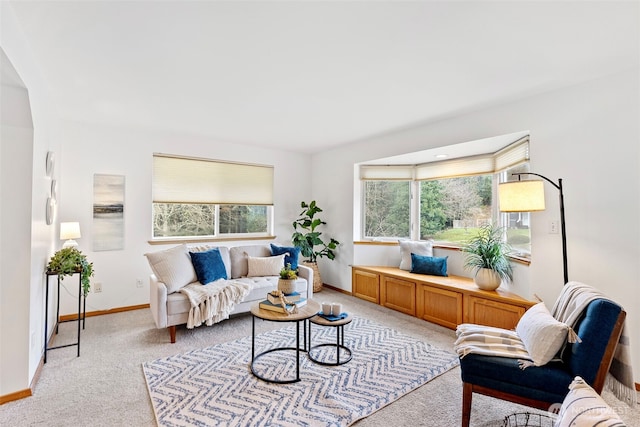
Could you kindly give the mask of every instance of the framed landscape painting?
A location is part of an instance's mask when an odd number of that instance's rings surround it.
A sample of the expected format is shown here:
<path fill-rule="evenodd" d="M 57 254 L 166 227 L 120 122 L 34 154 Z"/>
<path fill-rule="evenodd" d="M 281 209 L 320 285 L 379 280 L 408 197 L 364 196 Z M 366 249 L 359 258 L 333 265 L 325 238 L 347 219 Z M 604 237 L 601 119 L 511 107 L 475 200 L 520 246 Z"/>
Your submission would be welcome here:
<path fill-rule="evenodd" d="M 124 201 L 125 177 L 121 175 L 116 175 L 94 174 L 93 229 L 93 251 L 101 251 L 120 250 L 124 249 Z"/>

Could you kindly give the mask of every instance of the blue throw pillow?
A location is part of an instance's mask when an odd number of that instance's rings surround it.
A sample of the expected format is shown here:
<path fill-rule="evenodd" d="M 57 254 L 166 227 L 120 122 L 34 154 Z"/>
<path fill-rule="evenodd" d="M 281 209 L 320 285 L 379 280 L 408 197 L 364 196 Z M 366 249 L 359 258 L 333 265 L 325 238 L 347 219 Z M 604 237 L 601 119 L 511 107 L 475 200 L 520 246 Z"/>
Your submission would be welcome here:
<path fill-rule="evenodd" d="M 215 248 L 204 252 L 189 252 L 198 280 L 201 284 L 205 285 L 210 283 L 219 279 L 227 279 L 226 269 L 220 253 L 219 249 Z"/>
<path fill-rule="evenodd" d="M 273 256 L 285 254 L 284 264 L 291 264 L 291 269 L 295 271 L 298 267 L 298 260 L 300 252 L 300 247 L 284 247 L 275 245 L 270 243 L 271 249 L 271 253 Z"/>
<path fill-rule="evenodd" d="M 447 271 L 447 257 L 436 257 L 424 256 L 411 253 L 412 266 L 411 267 L 411 273 L 434 275 L 441 276 L 448 276 Z"/>

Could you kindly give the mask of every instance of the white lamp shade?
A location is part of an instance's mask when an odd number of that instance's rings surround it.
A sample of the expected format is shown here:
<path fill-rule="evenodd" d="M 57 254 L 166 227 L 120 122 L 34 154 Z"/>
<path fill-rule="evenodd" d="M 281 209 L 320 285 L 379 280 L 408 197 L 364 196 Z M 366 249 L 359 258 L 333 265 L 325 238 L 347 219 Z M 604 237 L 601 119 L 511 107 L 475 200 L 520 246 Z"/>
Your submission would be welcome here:
<path fill-rule="evenodd" d="M 499 184 L 498 188 L 499 206 L 500 211 L 505 212 L 528 212 L 545 210 L 544 185 L 543 181 L 536 180 L 534 181 L 516 181 Z"/>
<path fill-rule="evenodd" d="M 73 239 L 80 238 L 81 236 L 79 222 L 62 222 L 60 225 L 60 239 L 63 240 Z"/>

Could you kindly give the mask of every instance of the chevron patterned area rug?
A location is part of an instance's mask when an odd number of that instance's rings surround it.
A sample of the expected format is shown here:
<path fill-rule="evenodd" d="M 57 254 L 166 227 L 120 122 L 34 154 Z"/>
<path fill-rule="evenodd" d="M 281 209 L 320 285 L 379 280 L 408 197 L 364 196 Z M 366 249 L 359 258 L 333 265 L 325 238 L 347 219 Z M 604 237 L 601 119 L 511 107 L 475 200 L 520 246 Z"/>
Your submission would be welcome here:
<path fill-rule="evenodd" d="M 353 351 L 352 361 L 340 366 L 327 366 L 314 363 L 302 351 L 300 358 L 300 381 L 292 384 L 272 384 L 258 379 L 250 372 L 251 337 L 144 363 L 143 370 L 158 424 L 162 426 L 347 426 L 369 415 L 459 364 L 456 355 L 357 316 L 344 330 L 345 345 Z M 295 350 L 265 354 L 255 366 L 260 373 L 270 378 L 295 377 Z M 290 327 L 260 334 L 256 338 L 256 353 L 275 347 L 295 347 L 295 327 Z M 335 342 L 336 328 L 313 325 L 313 346 L 323 342 Z M 335 358 L 335 348 L 321 347 L 313 355 L 320 360 Z"/>

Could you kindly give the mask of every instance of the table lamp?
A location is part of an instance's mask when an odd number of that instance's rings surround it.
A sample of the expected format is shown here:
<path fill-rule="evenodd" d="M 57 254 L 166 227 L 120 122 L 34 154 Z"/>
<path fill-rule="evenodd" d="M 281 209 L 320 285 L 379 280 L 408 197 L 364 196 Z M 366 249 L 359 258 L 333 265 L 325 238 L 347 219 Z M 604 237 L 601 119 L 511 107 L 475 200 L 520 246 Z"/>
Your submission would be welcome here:
<path fill-rule="evenodd" d="M 74 239 L 81 237 L 79 222 L 62 222 L 60 225 L 60 240 L 66 240 L 62 247 L 64 248 L 69 247 L 77 247 L 78 243 Z"/>

